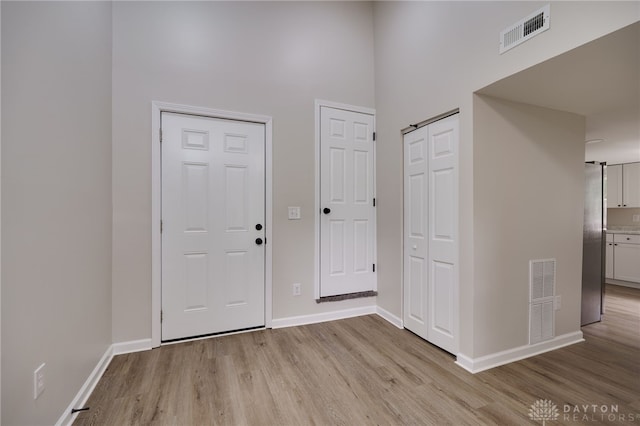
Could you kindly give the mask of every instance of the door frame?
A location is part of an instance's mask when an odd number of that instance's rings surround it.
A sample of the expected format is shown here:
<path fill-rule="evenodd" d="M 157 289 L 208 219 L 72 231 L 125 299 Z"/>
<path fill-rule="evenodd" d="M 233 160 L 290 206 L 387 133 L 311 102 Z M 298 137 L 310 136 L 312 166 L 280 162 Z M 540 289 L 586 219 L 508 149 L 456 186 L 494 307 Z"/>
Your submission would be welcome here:
<path fill-rule="evenodd" d="M 160 316 L 161 308 L 161 235 L 160 231 L 161 211 L 161 147 L 160 140 L 161 112 L 170 112 L 207 117 L 259 123 L 265 125 L 265 236 L 267 243 L 265 247 L 265 328 L 272 328 L 272 179 L 272 117 L 268 116 L 229 111 L 157 101 L 151 101 L 152 112 L 151 147 L 151 188 L 152 192 L 151 221 L 152 251 L 152 275 L 151 326 L 152 330 L 151 347 L 157 347 L 161 346 L 161 320 Z"/>
<path fill-rule="evenodd" d="M 317 99 L 315 101 L 315 161 L 314 165 L 315 171 L 315 189 L 314 212 L 314 294 L 315 301 L 320 299 L 320 233 L 321 217 L 320 213 L 321 205 L 320 201 L 321 194 L 320 167 L 321 149 L 321 130 L 320 115 L 321 107 L 326 107 L 371 115 L 373 116 L 373 130 L 375 133 L 376 125 L 376 111 L 372 108 L 363 107 Z M 376 192 L 376 144 L 374 140 L 373 149 L 373 175 L 374 195 Z M 375 214 L 376 222 L 376 229 L 374 229 L 373 253 L 374 261 L 377 261 L 377 214 Z M 377 279 L 376 282 L 376 288 L 373 289 L 377 291 Z"/>

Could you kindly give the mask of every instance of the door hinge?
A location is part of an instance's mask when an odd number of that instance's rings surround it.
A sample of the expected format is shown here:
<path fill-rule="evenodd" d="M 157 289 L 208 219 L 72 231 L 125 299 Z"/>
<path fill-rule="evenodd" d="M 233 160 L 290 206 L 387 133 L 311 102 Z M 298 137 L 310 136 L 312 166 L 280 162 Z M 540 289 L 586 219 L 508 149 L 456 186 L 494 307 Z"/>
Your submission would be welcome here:
<path fill-rule="evenodd" d="M 376 132 L 373 132 L 373 141 L 376 141 Z"/>
<path fill-rule="evenodd" d="M 160 233 L 164 232 L 163 231 L 163 222 L 161 219 L 160 224 Z"/>
<path fill-rule="evenodd" d="M 376 264 L 374 263 L 373 265 L 372 272 L 375 272 L 376 268 Z"/>
<path fill-rule="evenodd" d="M 376 199 L 374 196 L 373 201 L 373 207 L 377 206 L 376 205 Z"/>
<path fill-rule="evenodd" d="M 162 324 L 163 321 L 163 310 L 161 310 L 160 315 L 160 320 Z"/>
<path fill-rule="evenodd" d="M 162 143 L 163 139 L 163 135 L 162 128 L 160 128 L 159 131 L 159 135 L 160 143 Z"/>

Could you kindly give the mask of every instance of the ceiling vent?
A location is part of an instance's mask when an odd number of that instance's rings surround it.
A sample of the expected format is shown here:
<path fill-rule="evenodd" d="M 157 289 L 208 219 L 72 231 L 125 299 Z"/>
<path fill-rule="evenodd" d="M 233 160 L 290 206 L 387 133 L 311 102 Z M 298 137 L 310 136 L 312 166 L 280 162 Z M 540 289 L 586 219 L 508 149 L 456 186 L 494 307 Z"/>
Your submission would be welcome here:
<path fill-rule="evenodd" d="M 547 5 L 539 10 L 522 19 L 516 23 L 508 27 L 500 33 L 500 54 L 501 54 L 550 28 L 550 5 Z"/>

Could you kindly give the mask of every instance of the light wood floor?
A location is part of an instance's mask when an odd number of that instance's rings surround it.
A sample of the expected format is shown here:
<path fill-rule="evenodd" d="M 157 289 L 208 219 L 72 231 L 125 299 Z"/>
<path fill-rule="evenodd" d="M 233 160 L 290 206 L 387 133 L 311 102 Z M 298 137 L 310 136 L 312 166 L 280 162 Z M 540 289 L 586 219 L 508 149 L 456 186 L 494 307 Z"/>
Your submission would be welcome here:
<path fill-rule="evenodd" d="M 194 425 L 386 425 L 497 424 L 503 425 L 542 424 L 528 419 L 529 408 L 537 399 L 549 399 L 557 405 L 561 413 L 559 420 L 547 422 L 548 426 L 586 424 L 640 424 L 640 290 L 608 285 L 604 322 L 583 327 L 586 342 L 473 375 L 455 365 L 453 357 L 404 330 L 399 330 L 375 315 L 299 327 L 260 331 L 166 346 L 154 350 L 114 357 L 87 404 L 92 409 L 78 416 L 75 425 L 145 425 L 149 424 Z M 618 413 L 614 421 L 592 413 L 589 418 L 564 418 L 564 404 L 618 405 Z M 629 416 L 637 416 L 633 422 L 628 422 Z"/>

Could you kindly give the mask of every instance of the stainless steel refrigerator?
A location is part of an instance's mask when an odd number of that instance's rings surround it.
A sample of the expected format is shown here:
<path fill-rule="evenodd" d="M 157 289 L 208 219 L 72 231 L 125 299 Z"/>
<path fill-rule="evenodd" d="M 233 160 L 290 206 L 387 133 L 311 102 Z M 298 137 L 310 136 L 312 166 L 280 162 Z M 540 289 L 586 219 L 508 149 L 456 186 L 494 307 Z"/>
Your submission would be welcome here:
<path fill-rule="evenodd" d="M 581 319 L 581 326 L 600 321 L 603 311 L 605 255 L 606 209 L 606 163 L 593 163 L 585 163 L 585 193 L 584 216 L 583 247 L 582 290 Z"/>

